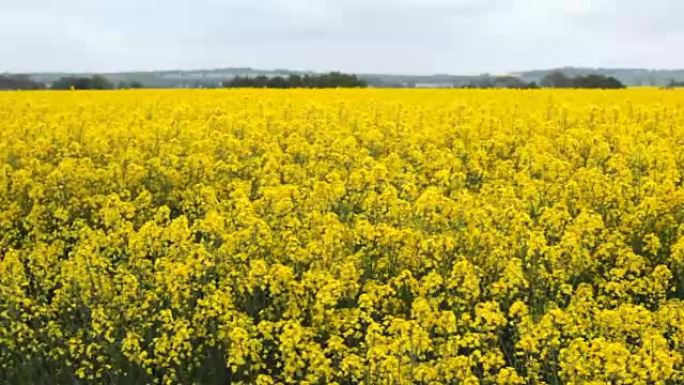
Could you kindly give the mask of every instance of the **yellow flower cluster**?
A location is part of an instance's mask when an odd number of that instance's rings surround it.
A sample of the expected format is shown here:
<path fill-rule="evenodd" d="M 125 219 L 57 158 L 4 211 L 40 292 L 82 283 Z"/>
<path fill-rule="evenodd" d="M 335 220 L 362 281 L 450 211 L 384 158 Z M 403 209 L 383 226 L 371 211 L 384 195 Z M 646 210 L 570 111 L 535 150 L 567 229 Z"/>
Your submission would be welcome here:
<path fill-rule="evenodd" d="M 632 88 L 619 91 L 538 90 L 222 90 L 0 93 L 0 384 L 425 384 L 677 384 L 684 379 L 684 92 Z"/>

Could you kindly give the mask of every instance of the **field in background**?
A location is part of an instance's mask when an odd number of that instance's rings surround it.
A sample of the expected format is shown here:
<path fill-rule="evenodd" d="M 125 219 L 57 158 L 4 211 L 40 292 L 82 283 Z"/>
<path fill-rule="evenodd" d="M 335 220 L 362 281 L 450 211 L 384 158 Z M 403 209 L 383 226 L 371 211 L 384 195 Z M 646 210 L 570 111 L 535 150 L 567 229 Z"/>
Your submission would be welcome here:
<path fill-rule="evenodd" d="M 295 384 L 486 384 L 681 383 L 684 376 L 684 92 L 647 89 L 611 91 L 537 90 L 222 90 L 0 93 L 0 382 L 13 384 L 92 383 L 117 384 Z"/>

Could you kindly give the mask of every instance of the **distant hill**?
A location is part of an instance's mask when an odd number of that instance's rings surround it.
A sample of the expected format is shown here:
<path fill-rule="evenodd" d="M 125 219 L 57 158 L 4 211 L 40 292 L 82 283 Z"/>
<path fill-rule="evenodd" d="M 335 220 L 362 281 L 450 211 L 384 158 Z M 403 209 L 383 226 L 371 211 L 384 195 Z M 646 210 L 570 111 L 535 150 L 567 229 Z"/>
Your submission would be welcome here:
<path fill-rule="evenodd" d="M 371 85 L 378 86 L 431 86 L 446 86 L 461 87 L 476 83 L 481 83 L 483 79 L 492 78 L 499 76 L 511 76 L 516 77 L 525 82 L 534 82 L 538 84 L 544 76 L 555 71 L 560 71 L 570 77 L 584 76 L 594 74 L 614 77 L 627 86 L 664 86 L 673 82 L 684 82 L 684 69 L 670 70 L 657 70 L 633 68 L 614 68 L 563 67 L 552 69 L 523 71 L 503 74 L 484 74 L 475 76 L 443 75 L 418 76 L 406 75 L 363 74 L 359 76 Z"/>
<path fill-rule="evenodd" d="M 125 82 L 129 83 L 134 82 L 141 82 L 145 87 L 160 88 L 190 88 L 205 87 L 209 88 L 220 87 L 223 81 L 232 79 L 237 76 L 257 76 L 262 75 L 269 76 L 286 76 L 290 74 L 313 74 L 313 72 L 301 71 L 277 70 L 261 70 L 249 68 L 227 68 L 223 69 L 195 70 L 175 70 L 153 71 L 129 72 L 101 73 L 107 78 L 114 83 Z M 30 73 L 29 75 L 33 81 L 50 84 L 66 76 L 89 76 L 93 73 Z"/>
<path fill-rule="evenodd" d="M 563 67 L 563 68 L 543 70 L 524 71 L 512 74 L 526 81 L 533 81 L 538 82 L 546 75 L 554 71 L 559 71 L 569 76 L 583 76 L 591 74 L 595 74 L 614 77 L 627 86 L 664 86 L 670 84 L 672 81 L 679 82 L 684 80 L 684 69 L 668 70 L 657 70 L 634 68 L 595 68 L 573 67 Z"/>
<path fill-rule="evenodd" d="M 524 71 L 501 74 L 484 74 L 475 76 L 446 74 L 422 75 L 358 74 L 358 76 L 373 87 L 435 87 L 439 88 L 464 87 L 498 76 L 514 76 L 525 82 L 538 82 L 547 74 L 554 71 L 560 71 L 569 76 L 596 74 L 615 77 L 627 86 L 663 86 L 675 82 L 684 82 L 684 69 L 672 70 L 656 70 L 633 68 L 601 68 L 565 67 L 564 68 Z M 220 87 L 222 82 L 238 76 L 244 77 L 269 76 L 286 76 L 292 74 L 313 75 L 317 72 L 281 69 L 265 70 L 244 67 L 202 70 L 176 70 L 103 73 L 104 76 L 116 84 L 122 82 L 141 82 L 145 87 L 174 88 Z M 49 84 L 65 76 L 89 76 L 93 73 L 33 73 L 28 74 L 33 81 Z"/>

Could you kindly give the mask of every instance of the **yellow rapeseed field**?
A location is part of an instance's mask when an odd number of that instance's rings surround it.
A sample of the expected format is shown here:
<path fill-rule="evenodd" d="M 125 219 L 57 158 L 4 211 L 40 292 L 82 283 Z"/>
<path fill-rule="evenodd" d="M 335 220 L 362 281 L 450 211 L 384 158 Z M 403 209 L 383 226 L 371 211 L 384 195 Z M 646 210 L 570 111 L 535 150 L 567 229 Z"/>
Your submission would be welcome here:
<path fill-rule="evenodd" d="M 682 384 L 684 373 L 684 92 L 643 88 L 613 91 L 547 90 L 161 90 L 101 92 L 0 92 L 0 384 L 426 384 Z"/>

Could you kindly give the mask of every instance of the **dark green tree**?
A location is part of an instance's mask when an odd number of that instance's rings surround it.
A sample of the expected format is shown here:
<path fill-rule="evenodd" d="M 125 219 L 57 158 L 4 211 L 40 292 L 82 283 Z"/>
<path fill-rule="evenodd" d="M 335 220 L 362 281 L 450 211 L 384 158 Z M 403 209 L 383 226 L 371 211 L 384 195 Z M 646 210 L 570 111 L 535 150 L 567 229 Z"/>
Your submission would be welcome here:
<path fill-rule="evenodd" d="M 255 88 L 344 88 L 367 87 L 366 82 L 360 79 L 355 75 L 345 74 L 338 72 L 330 72 L 332 73 L 310 76 L 312 75 L 290 75 L 286 78 L 280 76 L 270 77 L 263 75 L 250 78 L 237 76 L 230 80 L 223 82 L 223 87 L 236 88 L 242 88 L 246 87 Z"/>
<path fill-rule="evenodd" d="M 590 74 L 585 76 L 579 76 L 572 79 L 572 86 L 576 88 L 589 88 L 612 89 L 617 89 L 625 87 L 620 81 L 613 77 L 609 77 L 601 75 Z"/>
<path fill-rule="evenodd" d="M 559 88 L 567 88 L 572 87 L 572 79 L 567 76 L 563 73 L 559 71 L 555 71 L 548 74 L 541 79 L 540 84 L 542 87 Z"/>
<path fill-rule="evenodd" d="M 95 75 L 91 77 L 63 77 L 52 84 L 51 88 L 55 90 L 66 90 L 70 89 L 81 90 L 93 90 L 91 89 L 100 90 L 113 89 L 114 87 L 113 83 L 103 76 L 99 75 Z"/>

